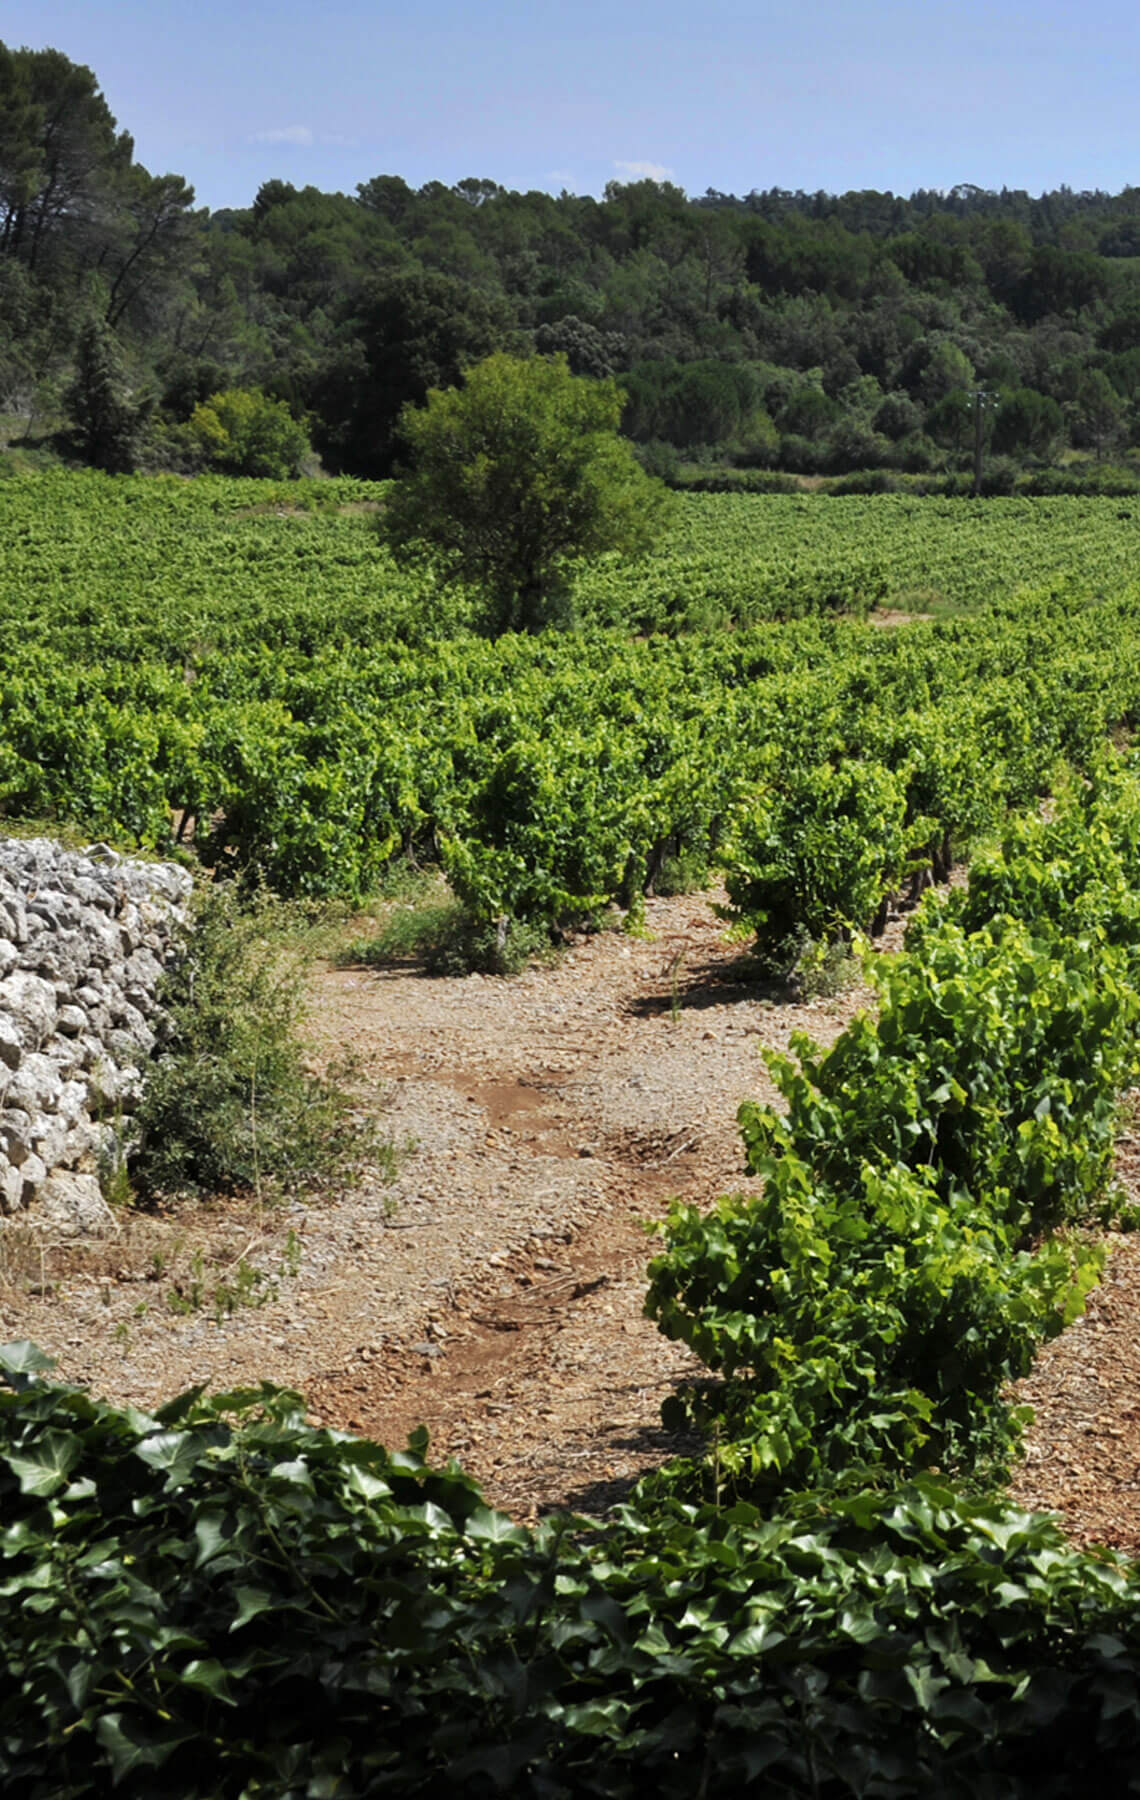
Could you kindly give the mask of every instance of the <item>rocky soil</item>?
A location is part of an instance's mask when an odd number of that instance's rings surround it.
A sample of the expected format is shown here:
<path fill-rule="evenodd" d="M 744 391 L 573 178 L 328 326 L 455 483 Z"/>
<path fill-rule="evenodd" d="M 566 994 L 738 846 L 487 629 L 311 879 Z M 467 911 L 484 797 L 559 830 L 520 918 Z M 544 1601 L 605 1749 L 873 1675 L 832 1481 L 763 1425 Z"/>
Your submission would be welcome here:
<path fill-rule="evenodd" d="M 10 1225 L 0 1233 L 0 1336 L 32 1338 L 59 1359 L 59 1372 L 116 1401 L 151 1407 L 194 1382 L 225 1390 L 266 1379 L 300 1389 L 314 1419 L 399 1444 L 418 1423 L 430 1427 L 433 1457 L 455 1456 L 484 1482 L 490 1499 L 523 1518 L 557 1504 L 595 1511 L 624 1494 L 633 1479 L 682 1447 L 660 1429 L 660 1400 L 693 1368 L 687 1352 L 665 1341 L 641 1313 L 652 1223 L 675 1195 L 700 1202 L 745 1186 L 734 1116 L 741 1099 L 774 1096 L 759 1052 L 801 1029 L 828 1043 L 869 995 L 857 986 L 834 998 L 789 1005 L 749 985 L 706 896 L 650 901 L 645 940 L 603 933 L 517 978 L 429 979 L 414 968 L 321 970 L 313 982 L 310 1028 L 316 1057 L 354 1056 L 361 1113 L 379 1114 L 399 1153 L 396 1180 L 367 1168 L 357 1185 L 282 1206 L 197 1206 L 157 1217 L 124 1215 L 116 1237 L 86 1248 L 38 1239 Z M 1025 1390 L 1040 1414 L 1016 1491 L 1025 1504 L 1062 1509 L 1076 1537 L 1140 1546 L 1140 1249 L 1121 1239 L 1087 1320 L 1049 1350 Z"/>

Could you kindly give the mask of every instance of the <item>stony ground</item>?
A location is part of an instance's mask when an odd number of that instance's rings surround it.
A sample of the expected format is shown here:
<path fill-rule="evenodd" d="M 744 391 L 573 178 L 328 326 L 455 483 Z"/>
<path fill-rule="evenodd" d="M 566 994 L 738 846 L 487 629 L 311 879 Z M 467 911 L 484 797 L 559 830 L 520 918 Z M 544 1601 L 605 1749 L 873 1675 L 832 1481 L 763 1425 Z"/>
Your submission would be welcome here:
<path fill-rule="evenodd" d="M 224 1390 L 268 1379 L 303 1391 L 313 1418 L 400 1445 L 418 1423 L 430 1427 L 433 1457 L 456 1456 L 483 1481 L 492 1500 L 524 1518 L 557 1504 L 595 1511 L 623 1494 L 633 1479 L 681 1447 L 660 1429 L 660 1402 L 693 1368 L 687 1352 L 665 1341 L 642 1313 L 650 1225 L 676 1195 L 699 1202 L 745 1186 L 734 1114 L 743 1098 L 774 1097 L 760 1053 L 803 1029 L 827 1044 L 868 996 L 856 986 L 835 998 L 791 1005 L 747 984 L 707 896 L 650 901 L 645 939 L 603 933 L 517 978 L 430 979 L 416 969 L 322 969 L 313 982 L 310 1030 L 317 1057 L 353 1053 L 362 1112 L 379 1115 L 399 1152 L 395 1181 L 368 1170 L 357 1185 L 281 1207 L 196 1206 L 158 1217 L 125 1216 L 118 1238 L 84 1252 L 15 1231 L 0 1232 L 0 1337 L 30 1337 L 59 1359 L 59 1372 L 116 1401 L 152 1406 L 194 1382 Z M 1087 1319 L 1044 1355 L 1025 1390 L 1039 1414 L 1016 1490 L 1024 1503 L 1063 1510 L 1075 1535 L 1140 1548 L 1140 1246 L 1120 1239 Z M 1131 1180 L 1134 1146 L 1124 1144 L 1121 1174 Z"/>

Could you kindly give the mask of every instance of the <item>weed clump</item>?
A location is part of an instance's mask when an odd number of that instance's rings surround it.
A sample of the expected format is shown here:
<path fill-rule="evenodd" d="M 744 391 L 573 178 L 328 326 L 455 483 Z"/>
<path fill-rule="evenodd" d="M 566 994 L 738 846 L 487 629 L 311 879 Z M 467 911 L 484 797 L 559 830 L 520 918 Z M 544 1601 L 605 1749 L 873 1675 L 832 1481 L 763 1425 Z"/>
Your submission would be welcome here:
<path fill-rule="evenodd" d="M 501 975 L 516 975 L 536 955 L 551 953 L 550 933 L 542 927 L 515 918 L 494 923 L 474 917 L 458 900 L 445 900 L 409 905 L 395 911 L 376 937 L 354 941 L 343 953 L 343 962 L 377 966 L 408 959 L 421 963 L 429 975 L 460 976 L 473 972 Z"/>

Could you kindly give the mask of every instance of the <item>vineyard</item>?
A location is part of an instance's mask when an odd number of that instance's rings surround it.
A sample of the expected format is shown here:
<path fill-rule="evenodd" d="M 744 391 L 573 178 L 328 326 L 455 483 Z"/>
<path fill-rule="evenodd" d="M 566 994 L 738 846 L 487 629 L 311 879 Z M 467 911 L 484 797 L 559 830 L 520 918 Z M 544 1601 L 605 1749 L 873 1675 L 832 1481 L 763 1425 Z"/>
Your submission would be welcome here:
<path fill-rule="evenodd" d="M 488 1509 L 462 1472 L 306 1425 L 297 1400 L 269 1392 L 180 1400 L 152 1419 L 53 1385 L 30 1346 L 2 1353 L 0 1483 L 6 1671 L 0 1689 L 0 1773 L 19 1793 L 217 1796 L 525 1795 L 1067 1796 L 1094 1770 L 1107 1793 L 1137 1792 L 1140 1632 L 1133 1567 L 1106 1552 L 1079 1552 L 1001 1497 L 1023 1428 L 1008 1386 L 1080 1311 L 1103 1259 L 1082 1227 L 1113 1215 L 1112 1152 L 1119 1096 L 1140 1078 L 1140 769 L 1126 744 L 1140 712 L 1140 591 L 1129 584 L 1135 525 L 1114 503 L 692 499 L 660 568 L 584 574 L 578 635 L 493 642 L 419 635 L 424 597 L 388 569 L 363 512 L 328 512 L 261 486 L 110 483 L 67 477 L 0 488 L 10 558 L 1 602 L 10 625 L 0 680 L 0 807 L 169 847 L 173 825 L 211 867 L 256 873 L 285 894 L 364 896 L 395 857 L 440 863 L 469 915 L 501 941 L 524 927 L 556 936 L 638 910 L 671 861 L 724 874 L 730 915 L 772 966 L 788 967 L 804 943 L 874 932 L 891 898 L 942 880 L 969 847 L 970 883 L 923 897 L 901 952 L 877 972 L 878 1016 L 859 1015 L 826 1054 L 804 1036 L 769 1064 L 784 1105 L 742 1109 L 744 1152 L 763 1192 L 671 1210 L 651 1269 L 647 1310 L 708 1369 L 675 1407 L 708 1450 L 657 1472 L 611 1521 L 522 1528 Z M 944 616 L 891 633 L 857 616 L 922 592 Z M 335 505 L 364 505 L 367 490 L 334 488 Z"/>
<path fill-rule="evenodd" d="M 285 483 L 215 478 L 109 478 L 93 472 L 54 472 L 0 480 L 0 518 L 6 550 L 0 574 L 0 620 L 26 646 L 40 644 L 87 663 L 109 658 L 193 666 L 216 653 L 255 649 L 322 651 L 395 639 L 414 642 L 460 627 L 464 603 L 399 570 L 376 539 L 374 511 L 382 504 L 385 486 L 349 479 Z M 1115 594 L 1134 574 L 1140 509 L 1115 499 L 998 499 L 986 501 L 804 496 L 680 495 L 675 523 L 660 551 L 637 565 L 606 558 L 578 575 L 577 604 L 586 623 L 652 633 L 748 624 L 828 612 L 863 613 L 875 605 L 950 612 L 970 611 L 1027 590 Z"/>
<path fill-rule="evenodd" d="M 583 613 L 612 618 L 570 638 L 411 641 L 463 601 L 421 591 L 387 562 L 368 513 L 327 509 L 364 504 L 360 483 L 276 489 L 264 483 L 125 481 L 58 475 L 0 486 L 0 520 L 7 547 L 0 597 L 7 649 L 0 661 L 0 814 L 72 821 L 158 850 L 170 847 L 172 828 L 213 868 L 253 870 L 282 893 L 363 897 L 395 856 L 441 862 L 470 915 L 506 933 L 516 923 L 553 931 L 596 922 L 612 904 L 634 908 L 669 856 L 726 868 L 734 907 L 776 954 L 797 933 L 870 926 L 887 894 L 928 867 L 943 875 L 959 844 L 1048 788 L 1058 759 L 1084 763 L 1108 729 L 1134 712 L 1136 622 L 1127 578 L 1137 527 L 1113 502 L 935 502 L 692 497 L 659 566 L 595 571 L 581 581 Z M 918 581 L 958 609 L 943 621 L 899 633 L 872 632 L 847 614 L 914 593 Z M 734 632 L 680 632 L 684 620 L 706 612 L 741 621 Z M 809 615 L 745 627 L 749 610 Z"/>

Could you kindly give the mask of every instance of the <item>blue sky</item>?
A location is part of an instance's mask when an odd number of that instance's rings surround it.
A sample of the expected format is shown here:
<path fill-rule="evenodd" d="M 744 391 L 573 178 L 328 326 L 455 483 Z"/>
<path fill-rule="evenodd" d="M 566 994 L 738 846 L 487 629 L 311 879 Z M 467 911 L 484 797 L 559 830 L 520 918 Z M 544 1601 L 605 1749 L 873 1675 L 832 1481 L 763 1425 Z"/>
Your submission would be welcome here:
<path fill-rule="evenodd" d="M 586 0 L 543 8 L 516 0 L 439 0 L 422 10 L 362 0 L 198 0 L 0 0 L 0 39 L 8 45 L 53 46 L 94 69 L 112 110 L 151 172 L 177 171 L 193 182 L 204 205 L 247 205 L 270 176 L 348 192 L 376 173 L 400 174 L 412 184 L 480 175 L 512 187 L 600 194 L 607 181 L 652 175 L 673 180 L 692 194 L 777 185 L 818 189 L 984 186 L 1106 188 L 1140 183 L 1140 8 L 1123 0 L 1027 4 L 974 0 L 806 0 L 769 2 Z"/>

